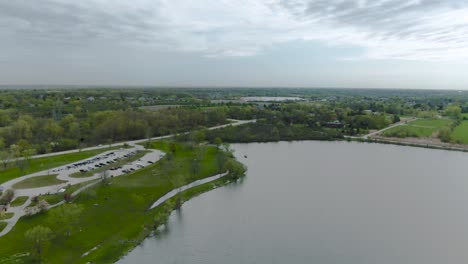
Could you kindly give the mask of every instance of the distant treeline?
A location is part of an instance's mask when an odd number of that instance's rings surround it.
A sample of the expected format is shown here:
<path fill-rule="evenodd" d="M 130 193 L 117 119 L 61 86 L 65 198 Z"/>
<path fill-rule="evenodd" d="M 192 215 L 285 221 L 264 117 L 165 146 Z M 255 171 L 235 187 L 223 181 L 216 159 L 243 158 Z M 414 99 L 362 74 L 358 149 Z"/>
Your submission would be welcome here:
<path fill-rule="evenodd" d="M 201 127 L 206 127 L 226 123 L 226 115 L 222 112 L 188 108 L 172 108 L 154 112 L 133 110 L 121 111 L 101 111 L 90 114 L 84 118 L 77 118 L 73 114 L 69 114 L 57 121 L 51 118 L 34 118 L 29 115 L 20 115 L 18 119 L 9 121 L 6 126 L 0 127 L 0 149 L 4 148 L 3 152 L 10 151 L 12 156 L 21 156 L 24 151 L 31 150 L 35 153 L 46 153 L 102 144 L 108 144 L 121 141 L 152 137 L 187 131 Z"/>

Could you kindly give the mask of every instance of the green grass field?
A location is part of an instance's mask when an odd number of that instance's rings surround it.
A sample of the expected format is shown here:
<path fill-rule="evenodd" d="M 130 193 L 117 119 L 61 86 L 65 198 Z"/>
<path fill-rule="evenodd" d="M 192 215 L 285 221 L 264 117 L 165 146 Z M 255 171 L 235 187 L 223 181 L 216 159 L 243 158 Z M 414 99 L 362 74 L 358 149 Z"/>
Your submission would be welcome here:
<path fill-rule="evenodd" d="M 383 136 L 404 138 L 407 137 L 430 137 L 441 128 L 448 126 L 453 122 L 448 119 L 422 119 L 411 122 L 406 125 L 398 126 L 390 129 L 383 132 Z"/>
<path fill-rule="evenodd" d="M 0 221 L 0 232 L 4 230 L 3 229 L 7 226 L 7 223 L 2 221 Z"/>
<path fill-rule="evenodd" d="M 452 140 L 456 141 L 455 142 L 464 144 L 468 144 L 468 121 L 462 121 L 460 125 L 457 126 L 454 130 L 451 135 Z"/>
<path fill-rule="evenodd" d="M 16 197 L 10 204 L 10 206 L 15 207 L 23 205 L 28 199 L 30 197 L 26 196 L 18 196 L 20 197 Z"/>
<path fill-rule="evenodd" d="M 14 213 L 10 212 L 12 213 L 5 213 L 2 215 L 0 215 L 0 220 L 4 220 L 9 219 L 12 217 L 13 217 Z"/>
<path fill-rule="evenodd" d="M 50 244 L 50 248 L 44 252 L 44 263 L 112 263 L 128 250 L 134 247 L 153 230 L 154 220 L 157 215 L 166 209 L 164 205 L 147 212 L 148 207 L 160 197 L 173 189 L 186 184 L 194 180 L 211 176 L 223 171 L 217 164 L 217 156 L 220 150 L 211 146 L 193 147 L 177 144 L 172 158 L 164 157 L 161 161 L 128 175 L 111 179 L 111 185 L 98 184 L 77 196 L 74 203 L 83 207 L 83 211 L 79 218 L 78 226 L 71 236 L 67 237 L 62 234 L 57 234 Z M 46 226 L 53 230 L 60 230 L 51 217 L 53 210 L 59 210 L 63 205 L 44 213 L 30 217 L 23 217 L 8 234 L 0 238 L 0 264 L 5 259 L 11 260 L 10 256 L 31 251 L 31 244 L 25 243 L 24 236 L 25 232 L 35 226 L 40 225 Z M 155 142 L 152 146 L 159 149 L 168 150 L 170 145 L 166 142 Z M 97 249 L 83 258 L 82 254 L 99 245 Z M 195 174 L 192 165 L 195 160 L 200 166 Z M 31 259 L 25 257 L 19 260 L 22 263 L 31 263 Z M 174 177 L 180 180 L 174 181 Z"/>
<path fill-rule="evenodd" d="M 106 148 L 95 150 L 85 151 L 60 155 L 53 156 L 41 158 L 31 159 L 28 167 L 22 172 L 19 168 L 15 167 L 13 162 L 10 163 L 11 167 L 4 170 L 0 170 L 0 184 L 21 176 L 32 173 L 57 167 L 70 163 L 88 158 L 99 154 L 106 151 L 113 149 L 118 149 L 122 146 Z"/>
<path fill-rule="evenodd" d="M 60 184 L 66 182 L 66 181 L 61 180 L 57 179 L 57 175 L 55 174 L 53 175 L 46 175 L 29 178 L 19 182 L 13 185 L 13 188 L 18 189 L 26 189 L 33 188 L 42 187 Z"/>
<path fill-rule="evenodd" d="M 63 193 L 58 193 L 42 195 L 39 198 L 39 200 L 43 199 L 49 203 L 51 205 L 57 204 L 58 203 L 64 200 L 65 193 L 66 194 L 71 194 L 81 187 L 89 184 L 99 180 L 90 180 L 84 182 L 66 187 L 66 191 Z M 34 206 L 37 204 L 33 203 L 29 206 Z"/>

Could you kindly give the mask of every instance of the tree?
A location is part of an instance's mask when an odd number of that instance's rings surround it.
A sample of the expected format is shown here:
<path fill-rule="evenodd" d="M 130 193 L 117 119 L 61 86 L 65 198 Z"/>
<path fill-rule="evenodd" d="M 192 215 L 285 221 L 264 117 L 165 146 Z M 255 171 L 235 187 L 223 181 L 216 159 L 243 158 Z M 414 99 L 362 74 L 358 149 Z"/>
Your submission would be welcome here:
<path fill-rule="evenodd" d="M 223 170 L 226 162 L 227 160 L 227 156 L 225 152 L 219 151 L 216 154 L 216 160 L 217 166 L 219 170 Z"/>
<path fill-rule="evenodd" d="M 0 151 L 0 160 L 3 166 L 3 170 L 5 170 L 10 162 L 12 157 L 11 156 L 10 152 L 6 150 L 2 150 L 4 151 Z"/>
<path fill-rule="evenodd" d="M 199 130 L 195 132 L 194 131 L 193 137 L 193 141 L 194 139 L 195 143 L 199 144 L 205 141 L 205 132 L 203 130 Z"/>
<path fill-rule="evenodd" d="M 49 242 L 53 237 L 53 233 L 51 229 L 50 228 L 38 225 L 38 226 L 32 228 L 25 232 L 25 237 L 27 241 L 31 244 L 34 250 L 34 254 L 40 259 L 41 259 L 43 254 L 49 243 Z"/>
<path fill-rule="evenodd" d="M 438 135 L 439 139 L 443 142 L 449 142 L 451 141 L 451 137 L 452 131 L 451 129 L 447 127 L 443 127 L 443 128 L 439 130 L 439 134 Z"/>
<path fill-rule="evenodd" d="M 224 168 L 229 171 L 229 176 L 230 178 L 235 180 L 238 179 L 243 176 L 246 170 L 245 166 L 240 163 L 233 160 L 234 159 L 229 159 L 225 164 Z"/>
<path fill-rule="evenodd" d="M 223 142 L 221 138 L 220 137 L 216 137 L 213 142 L 214 142 L 215 145 L 219 148 L 219 147 Z"/>
<path fill-rule="evenodd" d="M 100 179 L 102 183 L 102 184 L 106 185 L 109 184 L 109 171 L 105 170 L 107 171 L 103 171 L 100 175 Z"/>
<path fill-rule="evenodd" d="M 83 207 L 81 205 L 73 204 L 64 204 L 50 211 L 52 224 L 56 227 L 57 232 L 64 232 L 66 236 L 70 236 L 72 232 L 79 222 L 79 217 L 83 211 Z"/>
<path fill-rule="evenodd" d="M 10 203 L 14 197 L 14 191 L 15 190 L 9 189 L 5 191 L 4 191 L 3 195 L 0 198 L 0 204 L 2 205 L 6 205 Z"/>
<path fill-rule="evenodd" d="M 451 104 L 446 107 L 445 114 L 453 119 L 457 119 L 455 120 L 461 119 L 461 107 L 459 105 Z"/>

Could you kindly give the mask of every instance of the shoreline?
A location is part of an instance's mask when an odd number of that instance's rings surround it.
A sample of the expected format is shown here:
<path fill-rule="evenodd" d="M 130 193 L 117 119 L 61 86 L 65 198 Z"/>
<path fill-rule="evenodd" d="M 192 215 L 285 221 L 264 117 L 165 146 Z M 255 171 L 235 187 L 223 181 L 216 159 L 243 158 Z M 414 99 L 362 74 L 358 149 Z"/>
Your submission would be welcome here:
<path fill-rule="evenodd" d="M 162 219 L 161 224 L 153 229 L 148 231 L 141 239 L 134 239 L 135 244 L 124 251 L 122 253 L 113 263 L 117 263 L 123 259 L 138 246 L 139 246 L 147 239 L 151 237 L 156 236 L 158 231 L 159 227 L 166 225 L 169 218 L 171 214 L 175 211 L 180 210 L 181 206 L 185 203 L 198 196 L 218 188 L 223 187 L 229 184 L 237 182 L 238 179 L 233 179 L 229 178 L 229 172 L 218 174 L 199 180 L 194 182 L 210 179 L 210 181 L 199 184 L 178 192 L 178 189 L 174 189 L 170 192 L 177 190 L 176 195 L 169 197 L 154 207 L 152 206 L 148 209 L 148 211 L 156 209 L 164 209 L 161 207 L 167 206 L 171 202 L 175 202 L 177 193 L 178 195 L 179 193 L 182 197 L 180 208 L 171 208 L 166 216 Z M 167 194 L 155 201 L 152 205 L 153 205 L 166 196 Z M 192 184 L 193 182 L 186 185 L 185 186 Z"/>

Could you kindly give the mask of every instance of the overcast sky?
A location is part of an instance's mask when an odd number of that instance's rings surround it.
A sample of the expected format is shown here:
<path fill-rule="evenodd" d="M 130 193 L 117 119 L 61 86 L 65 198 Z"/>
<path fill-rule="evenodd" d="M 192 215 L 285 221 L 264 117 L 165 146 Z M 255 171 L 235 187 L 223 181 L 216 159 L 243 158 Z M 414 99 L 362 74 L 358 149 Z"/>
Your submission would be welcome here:
<path fill-rule="evenodd" d="M 0 0 L 0 84 L 50 84 L 186 86 L 237 86 L 413 88 L 468 89 L 468 0 L 237 0 L 18 0 Z"/>

